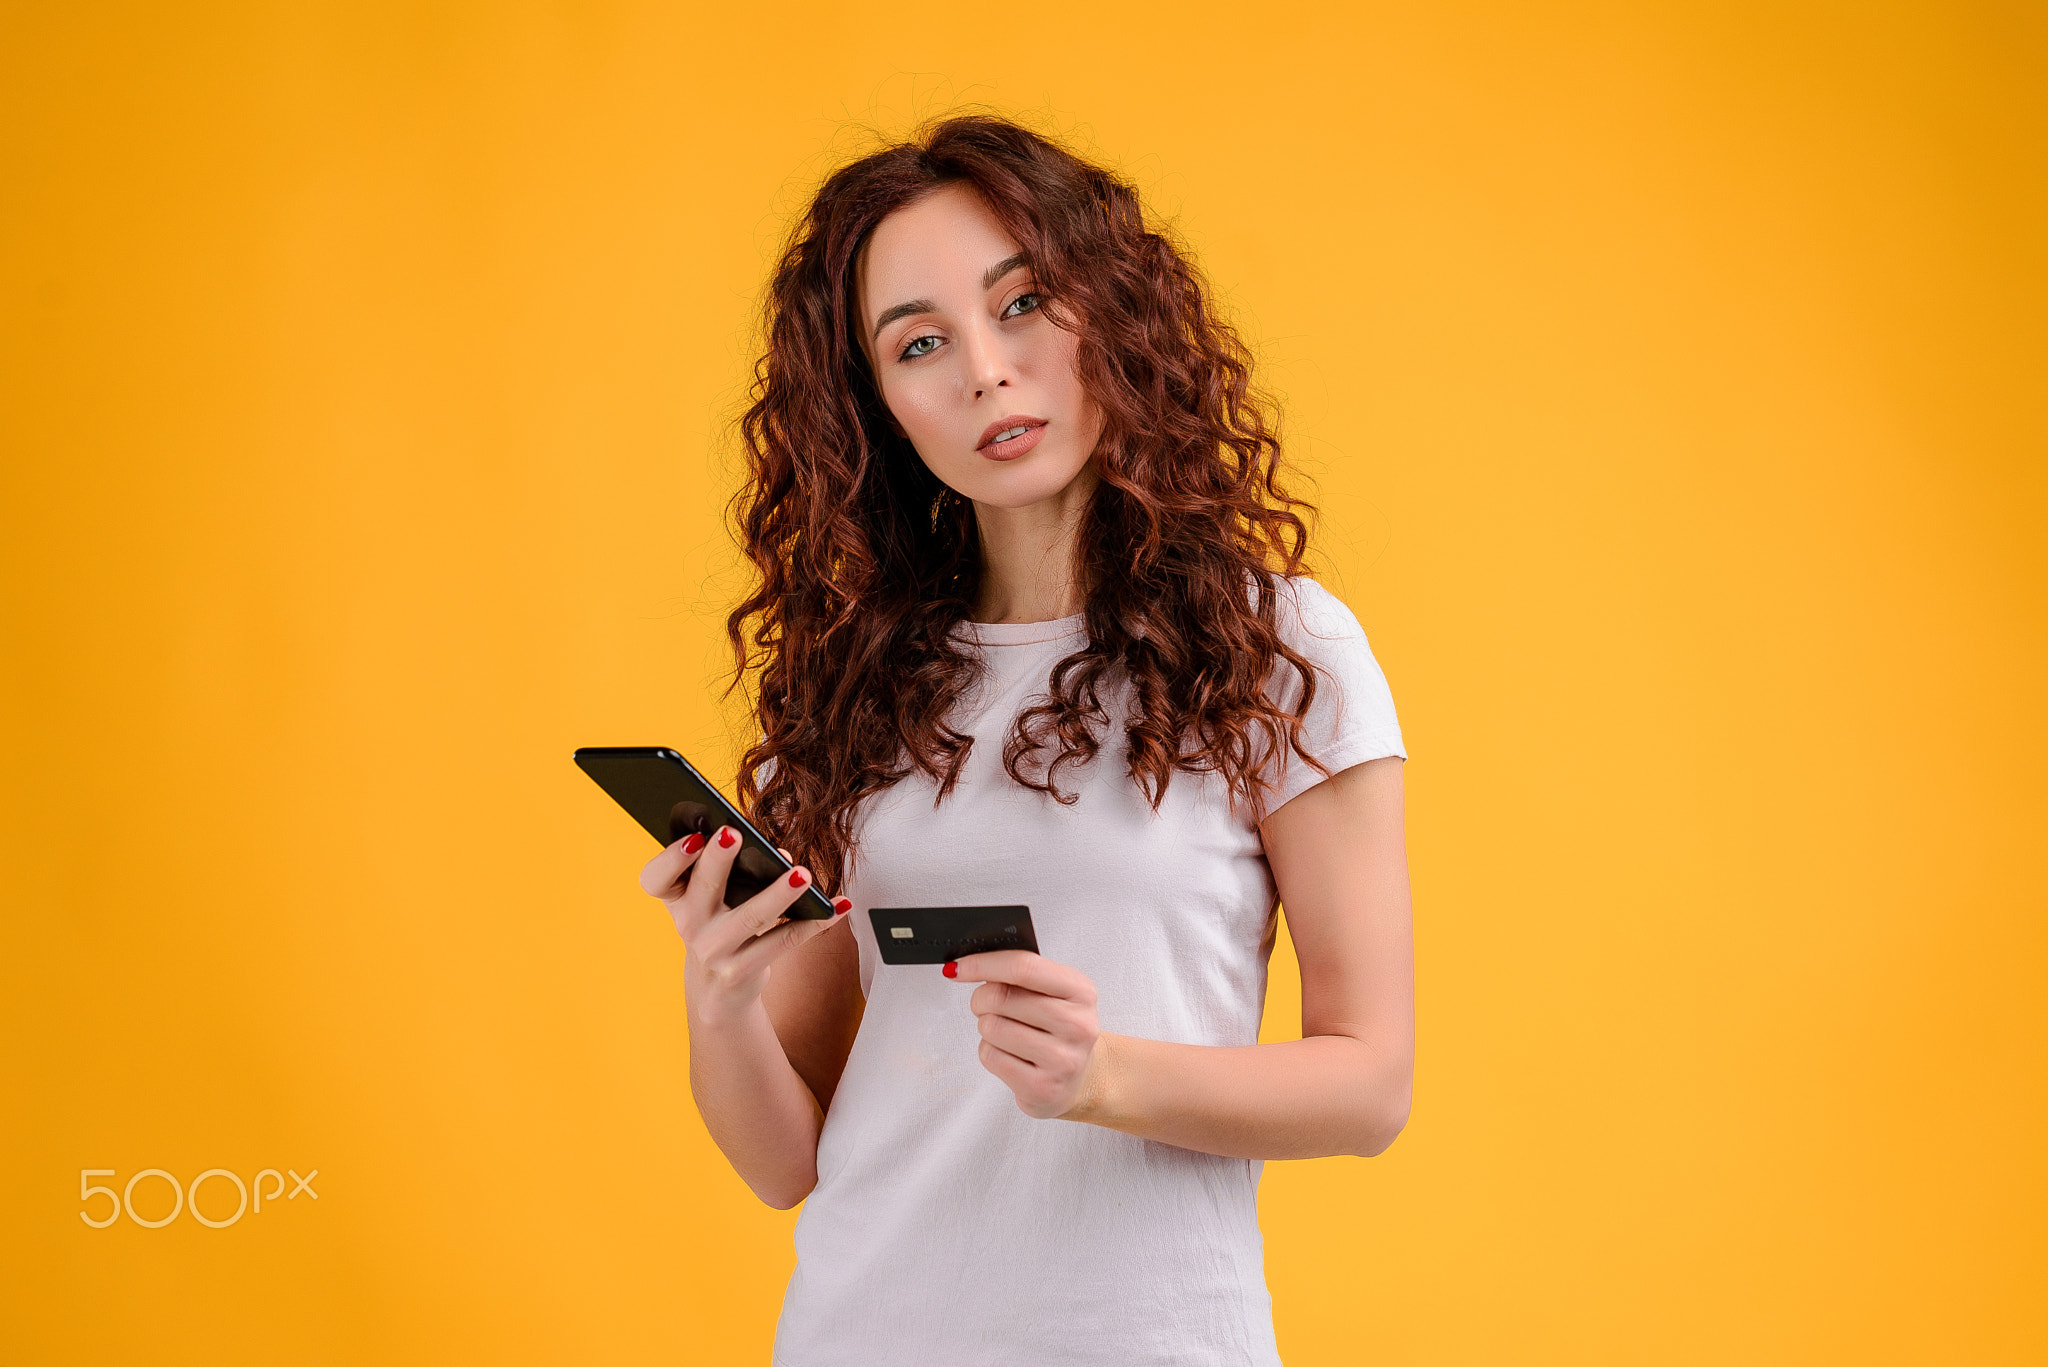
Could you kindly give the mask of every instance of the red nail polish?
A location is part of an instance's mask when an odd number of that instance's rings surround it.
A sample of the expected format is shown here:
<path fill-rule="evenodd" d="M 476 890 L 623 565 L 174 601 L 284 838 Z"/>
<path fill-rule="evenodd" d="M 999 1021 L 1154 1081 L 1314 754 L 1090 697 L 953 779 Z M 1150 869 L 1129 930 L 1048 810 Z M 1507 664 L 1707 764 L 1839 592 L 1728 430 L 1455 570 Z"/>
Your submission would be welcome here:
<path fill-rule="evenodd" d="M 684 854 L 693 855 L 702 850 L 707 842 L 704 836 L 700 833 L 693 833 L 685 841 L 682 848 Z"/>
<path fill-rule="evenodd" d="M 789 885 L 794 888 L 800 888 L 806 885 L 807 879 L 801 869 L 793 869 L 788 876 Z"/>
<path fill-rule="evenodd" d="M 835 900 L 833 908 L 836 915 L 844 915 L 850 911 L 852 905 L 850 900 L 842 897 Z"/>
<path fill-rule="evenodd" d="M 957 962 L 949 961 L 944 964 L 942 969 L 943 975 L 950 979 L 957 977 L 958 967 Z"/>
<path fill-rule="evenodd" d="M 730 849 L 737 841 L 737 837 L 730 827 L 720 829 L 718 836 L 718 843 L 721 849 Z"/>

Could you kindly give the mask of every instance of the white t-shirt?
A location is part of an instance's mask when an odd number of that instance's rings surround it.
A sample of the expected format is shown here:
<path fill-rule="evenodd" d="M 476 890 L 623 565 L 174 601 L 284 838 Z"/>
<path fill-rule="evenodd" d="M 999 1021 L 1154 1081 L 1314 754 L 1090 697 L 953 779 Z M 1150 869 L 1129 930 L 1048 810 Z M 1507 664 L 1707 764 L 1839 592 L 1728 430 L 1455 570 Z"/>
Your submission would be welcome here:
<path fill-rule="evenodd" d="M 1082 1123 L 1026 1117 L 1005 1085 L 981 1067 L 969 985 L 946 979 L 938 966 L 881 965 L 865 915 L 853 916 L 866 1012 L 819 1138 L 818 1181 L 795 1227 L 799 1262 L 786 1293 L 775 1346 L 777 1367 L 1114 1367 L 1278 1364 L 1255 1203 L 1261 1163 L 1208 1155 Z M 859 906 L 1028 904 L 1042 953 L 1091 977 L 1103 1031 L 1197 1045 L 1255 1044 L 1276 924 L 1276 890 L 1256 826 L 1231 810 L 1220 779 L 1177 772 L 1157 813 L 1128 774 L 1118 708 L 1095 763 L 1060 780 L 1079 799 L 1067 806 L 1015 784 L 1001 758 L 1015 714 L 1047 690 L 1051 667 L 1083 641 L 1082 617 L 1043 623 L 962 626 L 989 665 L 984 680 L 949 721 L 976 740 L 955 791 L 934 807 L 935 785 L 915 775 L 872 799 L 859 815 L 846 893 Z M 1332 771 L 1404 751 L 1387 684 L 1354 614 L 1313 580 L 1294 579 L 1280 598 L 1280 627 L 1291 646 L 1323 669 L 1303 745 Z M 1272 809 L 1322 780 L 1296 757 L 1281 766 Z M 1299 675 L 1282 662 L 1268 688 L 1282 706 L 1299 698 Z"/>

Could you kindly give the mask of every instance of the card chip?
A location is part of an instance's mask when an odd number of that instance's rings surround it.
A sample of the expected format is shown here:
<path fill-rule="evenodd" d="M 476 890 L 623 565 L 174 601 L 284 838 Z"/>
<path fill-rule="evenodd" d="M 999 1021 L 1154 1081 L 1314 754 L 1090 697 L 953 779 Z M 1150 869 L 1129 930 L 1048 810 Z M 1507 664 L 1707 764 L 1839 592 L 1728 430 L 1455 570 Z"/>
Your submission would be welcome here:
<path fill-rule="evenodd" d="M 912 927 L 891 927 L 891 937 L 897 939 L 910 939 L 915 937 Z"/>

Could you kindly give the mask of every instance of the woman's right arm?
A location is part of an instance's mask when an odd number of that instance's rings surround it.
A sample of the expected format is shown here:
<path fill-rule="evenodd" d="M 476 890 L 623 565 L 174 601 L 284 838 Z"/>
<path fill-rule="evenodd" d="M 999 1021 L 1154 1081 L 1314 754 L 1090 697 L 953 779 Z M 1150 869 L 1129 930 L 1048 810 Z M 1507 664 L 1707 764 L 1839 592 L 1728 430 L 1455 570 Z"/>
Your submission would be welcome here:
<path fill-rule="evenodd" d="M 742 842 L 728 827 L 707 840 L 697 835 L 667 847 L 642 870 L 641 886 L 664 902 L 687 946 L 685 988 L 689 1027 L 692 1093 L 714 1140 L 749 1187 L 767 1204 L 785 1210 L 803 1199 L 816 1184 L 816 1147 L 823 1116 L 860 1019 L 856 953 L 850 934 L 833 934 L 850 904 L 841 899 L 831 920 L 782 921 L 783 913 L 802 893 L 811 876 L 802 868 L 735 908 L 723 906 L 724 884 Z"/>

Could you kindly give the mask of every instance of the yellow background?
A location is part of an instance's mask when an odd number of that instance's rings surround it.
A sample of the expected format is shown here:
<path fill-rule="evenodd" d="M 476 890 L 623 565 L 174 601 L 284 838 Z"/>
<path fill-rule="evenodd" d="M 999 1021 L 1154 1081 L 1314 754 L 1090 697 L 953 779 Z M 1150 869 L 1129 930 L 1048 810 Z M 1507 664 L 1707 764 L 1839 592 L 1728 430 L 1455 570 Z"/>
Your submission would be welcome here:
<path fill-rule="evenodd" d="M 1323 563 L 1387 666 L 1408 736 L 1422 1040 L 1413 1124 L 1385 1158 L 1271 1165 L 1262 1197 L 1278 1331 L 1288 1363 L 2042 1361 L 2044 1318 L 2043 570 L 2047 19 L 2033 4 L 1498 4 L 924 7 L 566 4 L 7 5 L 0 13 L 0 564 L 3 568 L 0 1357 L 10 1362 L 763 1362 L 790 1257 L 791 1217 L 758 1207 L 708 1142 L 685 1091 L 680 942 L 633 877 L 653 846 L 568 763 L 576 744 L 663 742 L 717 755 L 734 720 L 711 704 L 736 573 L 720 521 L 759 285 L 791 211 L 869 122 L 890 130 L 967 100 L 1025 114 L 1123 169 L 1182 230 L 1256 345 L 1324 509 Z M 319 1168 L 307 1196 L 222 1228 L 81 1224 L 78 1170 Z M 1267 1030 L 1285 1034 L 1298 998 L 1282 951 Z"/>

